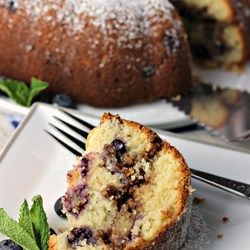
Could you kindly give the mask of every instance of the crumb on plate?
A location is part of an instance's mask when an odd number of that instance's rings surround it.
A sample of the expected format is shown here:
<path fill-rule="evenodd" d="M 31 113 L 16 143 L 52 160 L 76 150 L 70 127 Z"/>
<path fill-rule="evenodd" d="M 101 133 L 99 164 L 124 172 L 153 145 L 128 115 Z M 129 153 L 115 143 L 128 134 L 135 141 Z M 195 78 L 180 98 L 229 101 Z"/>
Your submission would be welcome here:
<path fill-rule="evenodd" d="M 200 197 L 194 197 L 193 200 L 193 204 L 196 204 L 197 205 L 202 203 L 206 200 L 204 198 Z"/>
<path fill-rule="evenodd" d="M 221 221 L 225 223 L 229 221 L 229 218 L 225 216 L 221 219 L 223 220 Z"/>
<path fill-rule="evenodd" d="M 223 234 L 217 234 L 216 238 L 219 240 L 223 238 Z"/>

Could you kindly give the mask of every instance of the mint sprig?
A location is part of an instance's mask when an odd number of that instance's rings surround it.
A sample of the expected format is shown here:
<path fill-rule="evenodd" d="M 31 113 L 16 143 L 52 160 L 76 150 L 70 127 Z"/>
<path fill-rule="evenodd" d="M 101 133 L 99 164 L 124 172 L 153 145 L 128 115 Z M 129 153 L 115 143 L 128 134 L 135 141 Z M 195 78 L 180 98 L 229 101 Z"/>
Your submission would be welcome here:
<path fill-rule="evenodd" d="M 0 211 L 0 232 L 5 235 L 7 236 L 14 241 L 14 242 L 22 247 L 27 250 L 39 250 L 39 248 L 37 245 L 36 240 L 31 237 L 27 231 L 23 228 L 14 220 L 9 217 L 5 211 L 1 208 Z"/>
<path fill-rule="evenodd" d="M 23 106 L 27 106 L 27 107 L 31 106 L 32 102 L 33 99 L 42 91 L 46 89 L 49 85 L 48 83 L 40 80 L 33 77 L 31 80 L 31 83 L 29 87 L 23 82 L 9 79 L 4 80 L 0 80 L 0 90 L 4 92 L 12 99 L 17 103 Z"/>
<path fill-rule="evenodd" d="M 50 228 L 48 223 L 47 220 L 46 214 L 43 209 L 43 204 L 42 197 L 38 195 L 39 196 L 36 196 L 32 199 L 33 203 L 33 204 L 30 211 L 32 221 L 37 243 L 41 250 L 47 250 L 48 246 L 47 245 L 50 234 Z"/>
<path fill-rule="evenodd" d="M 32 222 L 30 211 L 28 205 L 27 200 L 25 199 L 20 209 L 19 220 L 19 225 L 26 230 L 26 232 L 34 239 L 35 237 Z"/>
<path fill-rule="evenodd" d="M 39 194 L 32 199 L 33 204 L 30 210 L 26 200 L 25 199 L 20 209 L 19 219 L 18 222 L 10 218 L 4 210 L 3 208 L 0 208 L 0 232 L 8 237 L 26 250 L 48 250 L 48 240 L 50 236 L 50 228 L 48 223 L 46 214 L 43 208 L 43 203 L 42 198 Z"/>

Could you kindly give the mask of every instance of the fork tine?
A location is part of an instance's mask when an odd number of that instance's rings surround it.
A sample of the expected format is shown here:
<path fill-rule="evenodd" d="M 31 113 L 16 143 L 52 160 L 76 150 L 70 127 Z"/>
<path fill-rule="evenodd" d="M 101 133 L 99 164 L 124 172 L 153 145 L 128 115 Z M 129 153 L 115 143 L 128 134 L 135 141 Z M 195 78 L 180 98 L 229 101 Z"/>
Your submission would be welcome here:
<path fill-rule="evenodd" d="M 70 140 L 75 143 L 75 144 L 81 148 L 83 148 L 84 151 L 85 149 L 85 143 L 74 137 L 61 129 L 57 127 L 51 123 L 48 124 L 53 127 L 65 136 Z"/>
<path fill-rule="evenodd" d="M 51 136 L 64 147 L 70 151 L 72 153 L 77 156 L 81 156 L 83 154 L 81 153 L 70 146 L 61 140 L 51 133 L 49 131 L 45 130 L 50 136 Z"/>
<path fill-rule="evenodd" d="M 68 127 L 78 134 L 85 138 L 87 138 L 88 134 L 88 133 L 78 128 L 71 124 L 70 124 L 67 122 L 55 116 L 53 116 L 54 118 L 62 123 L 66 126 Z"/>
<path fill-rule="evenodd" d="M 85 126 L 90 129 L 92 129 L 96 126 L 94 126 L 79 118 L 74 115 L 73 115 L 70 113 L 62 109 L 59 110 L 61 111 L 75 120 L 81 124 Z"/>

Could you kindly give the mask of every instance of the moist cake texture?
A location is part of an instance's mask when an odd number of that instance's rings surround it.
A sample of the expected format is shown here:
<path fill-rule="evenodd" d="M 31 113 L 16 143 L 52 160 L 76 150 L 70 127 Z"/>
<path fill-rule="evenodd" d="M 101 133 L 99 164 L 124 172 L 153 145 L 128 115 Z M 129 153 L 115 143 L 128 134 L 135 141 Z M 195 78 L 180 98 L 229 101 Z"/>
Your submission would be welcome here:
<path fill-rule="evenodd" d="M 190 172 L 182 156 L 173 146 L 162 140 L 153 131 L 137 123 L 121 119 L 120 117 L 105 113 L 99 126 L 91 131 L 86 142 L 86 152 L 77 161 L 73 169 L 67 174 L 68 188 L 63 199 L 64 210 L 68 219 L 67 229 L 58 235 L 51 236 L 49 243 L 49 250 L 79 249 L 179 249 L 184 242 L 189 219 L 191 200 Z"/>
<path fill-rule="evenodd" d="M 185 24 L 194 57 L 207 66 L 223 66 L 227 68 L 235 68 L 244 64 L 250 56 L 250 0 L 171 0 L 171 1 L 179 11 Z"/>

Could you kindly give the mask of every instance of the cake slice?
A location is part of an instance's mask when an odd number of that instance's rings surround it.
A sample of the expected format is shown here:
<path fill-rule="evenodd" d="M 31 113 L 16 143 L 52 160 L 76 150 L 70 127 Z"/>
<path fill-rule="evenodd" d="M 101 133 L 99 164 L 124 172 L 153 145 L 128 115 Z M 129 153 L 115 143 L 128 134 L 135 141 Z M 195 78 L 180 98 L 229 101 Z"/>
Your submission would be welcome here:
<path fill-rule="evenodd" d="M 194 57 L 207 66 L 223 66 L 227 68 L 239 68 L 250 56 L 250 0 L 171 0 L 171 1 L 179 11 L 184 21 L 188 35 L 192 51 Z"/>
<path fill-rule="evenodd" d="M 73 168 L 67 175 L 68 187 L 63 199 L 63 206 L 68 219 L 67 230 L 56 236 L 54 235 L 49 239 L 49 250 L 79 249 L 179 249 L 185 239 L 191 206 L 191 197 L 190 174 L 188 167 L 180 153 L 172 146 L 162 139 L 151 130 L 135 122 L 125 120 L 107 113 L 102 116 L 101 124 L 90 132 L 86 142 L 86 151 Z"/>

